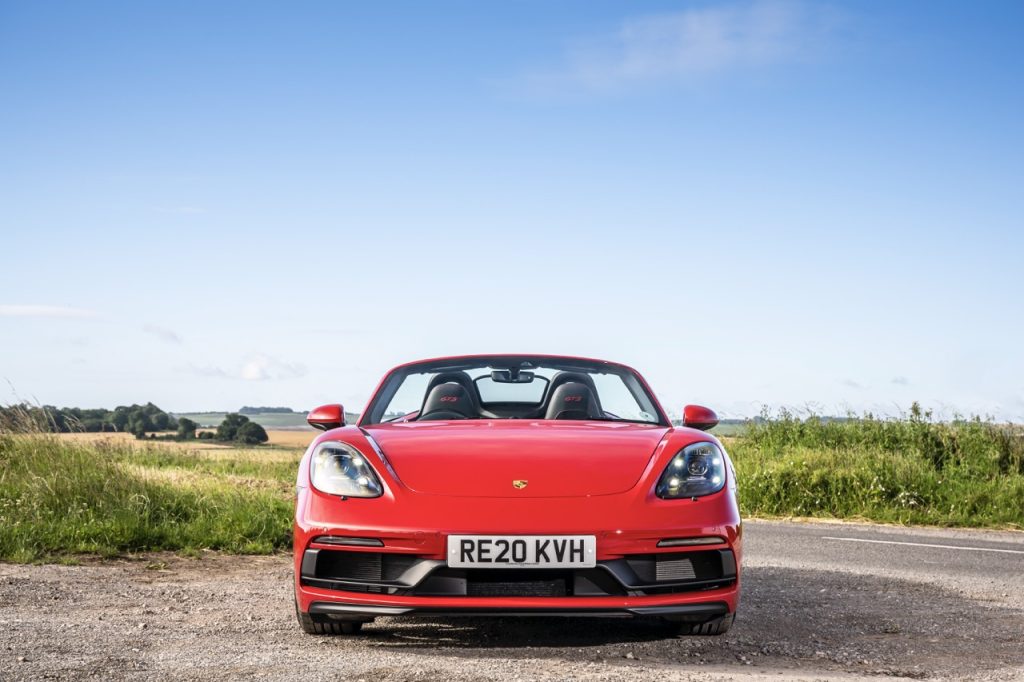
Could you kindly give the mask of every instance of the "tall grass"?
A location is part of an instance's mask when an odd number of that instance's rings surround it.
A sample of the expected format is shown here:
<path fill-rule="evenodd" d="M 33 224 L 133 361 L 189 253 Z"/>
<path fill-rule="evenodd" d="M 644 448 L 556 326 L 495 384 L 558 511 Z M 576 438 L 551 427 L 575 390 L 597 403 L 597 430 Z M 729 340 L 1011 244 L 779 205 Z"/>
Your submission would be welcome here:
<path fill-rule="evenodd" d="M 0 433 L 0 560 L 27 561 L 73 553 L 109 555 L 142 550 L 196 550 L 205 548 L 247 553 L 266 553 L 289 545 L 291 502 L 289 491 L 295 464 L 273 462 L 266 465 L 208 461 L 178 453 L 140 448 L 129 442 L 81 442 L 42 433 Z"/>
<path fill-rule="evenodd" d="M 0 429 L 0 560 L 29 561 L 83 553 L 107 556 L 137 551 L 214 549 L 243 553 L 264 553 L 289 547 L 295 467 L 302 450 L 272 449 L 197 452 L 120 440 L 84 440 L 42 433 L 30 421 Z M 839 420 L 797 416 L 787 411 L 748 423 L 741 437 L 730 439 L 728 445 L 739 475 L 741 507 L 746 515 L 824 517 L 926 525 L 1024 528 L 1024 433 L 1018 428 L 975 419 L 939 422 L 915 406 L 903 419 L 881 419 L 869 416 Z"/>
<path fill-rule="evenodd" d="M 878 419 L 871 415 L 840 420 L 825 419 L 812 415 L 803 419 L 787 411 L 750 422 L 743 436 L 729 446 L 739 478 L 741 505 L 747 514 L 766 516 L 798 516 L 858 519 L 907 524 L 1024 528 L 1024 434 L 1017 427 L 992 423 L 977 418 L 939 423 L 915 404 L 909 414 L 899 419 Z"/>

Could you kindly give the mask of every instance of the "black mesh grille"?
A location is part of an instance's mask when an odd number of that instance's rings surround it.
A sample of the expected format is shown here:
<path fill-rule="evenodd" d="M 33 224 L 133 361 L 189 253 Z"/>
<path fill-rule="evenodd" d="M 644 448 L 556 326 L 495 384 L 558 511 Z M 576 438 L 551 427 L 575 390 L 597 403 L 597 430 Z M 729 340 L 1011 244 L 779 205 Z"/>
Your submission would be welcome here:
<path fill-rule="evenodd" d="M 712 580 L 723 576 L 723 567 L 720 552 L 716 550 L 626 556 L 626 561 L 642 583 L 650 583 L 695 580 Z"/>
<path fill-rule="evenodd" d="M 419 596 L 479 596 L 534 597 L 593 596 L 626 595 L 621 585 L 605 571 L 598 569 L 564 570 L 520 569 L 503 570 L 497 569 L 454 569 L 443 567 L 434 571 L 413 589 L 412 594 Z"/>
<path fill-rule="evenodd" d="M 520 580 L 512 581 L 490 580 L 467 580 L 466 589 L 467 596 L 500 596 L 533 597 L 555 597 L 566 596 L 567 592 L 565 579 L 554 579 L 552 580 Z"/>
<path fill-rule="evenodd" d="M 382 580 L 387 581 L 396 581 L 407 570 L 420 560 L 420 558 L 412 555 L 383 555 L 384 559 L 382 563 Z"/>
<path fill-rule="evenodd" d="M 656 578 L 657 582 L 670 581 L 694 580 L 696 576 L 691 560 L 686 558 L 672 560 L 655 562 L 655 568 Z"/>
<path fill-rule="evenodd" d="M 418 561 L 419 557 L 410 555 L 364 552 L 320 550 L 316 565 L 316 578 L 376 582 L 397 580 L 406 570 Z"/>

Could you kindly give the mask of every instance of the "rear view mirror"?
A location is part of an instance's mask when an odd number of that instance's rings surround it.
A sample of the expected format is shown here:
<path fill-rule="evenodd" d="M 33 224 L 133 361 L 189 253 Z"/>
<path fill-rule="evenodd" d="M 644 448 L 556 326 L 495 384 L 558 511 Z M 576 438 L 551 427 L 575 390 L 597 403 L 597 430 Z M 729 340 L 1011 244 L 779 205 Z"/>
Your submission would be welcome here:
<path fill-rule="evenodd" d="M 718 424 L 718 418 L 716 413 L 709 408 L 698 405 L 685 405 L 683 412 L 683 425 L 687 427 L 705 431 L 709 430 Z"/>
<path fill-rule="evenodd" d="M 512 370 L 503 369 L 501 370 L 493 370 L 491 373 L 491 380 L 496 383 L 530 383 L 534 381 L 535 375 L 533 372 L 520 370 L 513 374 Z"/>
<path fill-rule="evenodd" d="M 316 408 L 307 414 L 307 422 L 315 428 L 324 431 L 340 427 L 345 425 L 345 413 L 342 405 L 338 404 L 328 404 Z"/>

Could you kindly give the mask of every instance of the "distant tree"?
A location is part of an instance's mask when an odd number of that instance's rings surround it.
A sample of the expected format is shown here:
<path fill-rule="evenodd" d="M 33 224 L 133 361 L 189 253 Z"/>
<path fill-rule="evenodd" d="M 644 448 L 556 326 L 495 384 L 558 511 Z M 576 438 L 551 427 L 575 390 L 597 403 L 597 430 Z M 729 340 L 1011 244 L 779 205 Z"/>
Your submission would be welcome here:
<path fill-rule="evenodd" d="M 157 431 L 174 431 L 179 427 L 176 419 L 151 403 L 144 405 L 119 406 L 112 411 L 101 408 L 56 407 L 48 405 L 40 407 L 24 403 L 4 407 L 0 405 L 0 425 L 13 430 L 55 432 L 126 432 L 136 434 Z"/>
<path fill-rule="evenodd" d="M 262 426 L 254 422 L 250 421 L 241 425 L 238 429 L 236 435 L 235 440 L 239 442 L 252 445 L 267 442 L 269 438 L 266 432 Z"/>
<path fill-rule="evenodd" d="M 196 436 L 197 423 L 187 418 L 182 417 L 177 420 L 177 436 L 179 439 L 186 440 L 194 439 Z"/>
<path fill-rule="evenodd" d="M 279 413 L 286 414 L 295 413 L 294 409 L 287 407 L 254 406 L 243 406 L 239 411 L 240 414 L 260 414 Z"/>
<path fill-rule="evenodd" d="M 93 418 L 89 418 L 82 421 L 82 426 L 86 432 L 99 432 L 104 430 L 104 424 L 102 420 Z"/>
<path fill-rule="evenodd" d="M 118 406 L 113 412 L 110 417 L 110 421 L 113 425 L 116 431 L 126 431 L 130 419 L 129 408 L 122 406 Z"/>
<path fill-rule="evenodd" d="M 217 440 L 230 441 L 235 440 L 239 429 L 243 424 L 249 423 L 248 417 L 235 413 L 227 415 L 217 429 L 216 436 Z"/>
<path fill-rule="evenodd" d="M 70 429 L 65 415 L 60 409 L 53 406 L 45 405 L 42 409 L 44 413 L 45 419 L 50 424 L 50 430 L 58 432 L 68 432 Z"/>

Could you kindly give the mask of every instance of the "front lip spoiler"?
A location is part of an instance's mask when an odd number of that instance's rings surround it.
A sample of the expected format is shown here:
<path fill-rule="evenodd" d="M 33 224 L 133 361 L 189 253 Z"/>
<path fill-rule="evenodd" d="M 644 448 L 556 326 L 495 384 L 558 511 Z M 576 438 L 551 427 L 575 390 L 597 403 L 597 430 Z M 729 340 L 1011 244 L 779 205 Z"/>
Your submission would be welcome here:
<path fill-rule="evenodd" d="M 697 622 L 729 614 L 728 606 L 723 602 L 654 606 L 643 606 L 612 609 L 600 608 L 462 608 L 430 607 L 399 607 L 347 604 L 330 602 L 313 602 L 308 609 L 310 614 L 345 620 L 358 620 L 389 616 L 434 617 L 496 616 L 549 617 L 590 617 L 613 618 L 648 617 L 676 617 Z"/>

